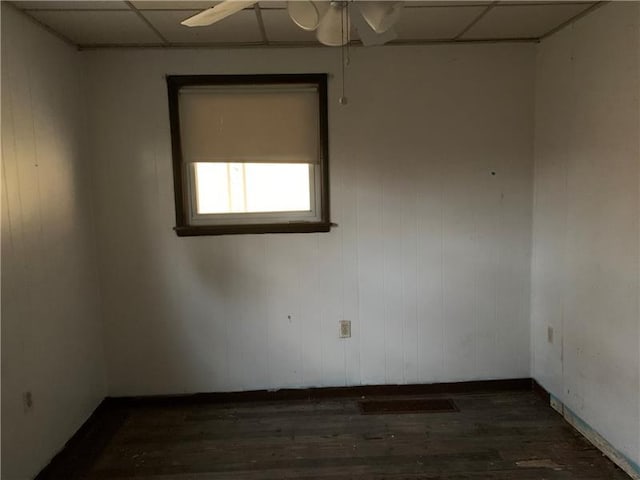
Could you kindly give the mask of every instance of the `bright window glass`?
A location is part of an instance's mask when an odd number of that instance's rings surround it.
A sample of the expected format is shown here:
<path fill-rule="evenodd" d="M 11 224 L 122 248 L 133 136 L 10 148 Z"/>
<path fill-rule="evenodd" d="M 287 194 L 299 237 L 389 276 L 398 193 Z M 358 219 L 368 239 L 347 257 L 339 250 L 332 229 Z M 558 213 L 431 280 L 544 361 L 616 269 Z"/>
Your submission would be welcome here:
<path fill-rule="evenodd" d="M 194 163 L 194 169 L 196 192 L 196 211 L 198 215 L 217 214 L 281 212 L 311 212 L 312 189 L 312 165 L 297 163 L 290 164 L 282 163 Z"/>

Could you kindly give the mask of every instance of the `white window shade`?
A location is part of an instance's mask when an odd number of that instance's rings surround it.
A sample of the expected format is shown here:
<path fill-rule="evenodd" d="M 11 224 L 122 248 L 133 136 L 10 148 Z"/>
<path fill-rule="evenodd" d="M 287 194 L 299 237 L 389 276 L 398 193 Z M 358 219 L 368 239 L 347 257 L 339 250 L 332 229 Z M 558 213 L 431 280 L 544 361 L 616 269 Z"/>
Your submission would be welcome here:
<path fill-rule="evenodd" d="M 303 163 L 314 164 L 319 162 L 319 137 L 318 92 L 315 86 L 297 88 L 275 85 L 256 89 L 230 86 L 220 87 L 183 87 L 179 93 L 180 131 L 183 163 L 205 162 L 272 163 Z"/>

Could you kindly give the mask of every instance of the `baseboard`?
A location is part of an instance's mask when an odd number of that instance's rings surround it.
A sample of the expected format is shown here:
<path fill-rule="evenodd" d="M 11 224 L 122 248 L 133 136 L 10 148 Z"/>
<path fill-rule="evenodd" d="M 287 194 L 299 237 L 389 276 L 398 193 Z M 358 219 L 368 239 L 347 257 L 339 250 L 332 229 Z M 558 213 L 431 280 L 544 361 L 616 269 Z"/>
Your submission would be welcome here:
<path fill-rule="evenodd" d="M 548 392 L 534 380 L 531 381 L 535 392 L 544 392 L 543 396 L 547 398 L 550 406 L 560 414 L 562 415 L 566 422 L 570 425 L 634 480 L 640 480 L 640 466 L 634 462 L 616 448 L 579 416 L 569 408 L 558 398 Z"/>
<path fill-rule="evenodd" d="M 547 403 L 549 403 L 551 398 L 549 397 L 551 397 L 548 391 L 543 387 L 534 379 L 531 380 L 532 386 L 532 390 Z"/>
<path fill-rule="evenodd" d="M 632 478 L 635 480 L 640 480 L 640 466 L 620 452 L 603 437 L 570 409 L 565 406 L 563 408 L 565 420 L 578 431 Z"/>
<path fill-rule="evenodd" d="M 90 416 L 66 443 L 63 448 L 35 478 L 35 480 L 72 480 L 80 477 L 81 473 L 96 460 L 102 450 L 122 424 L 126 418 L 126 411 L 117 407 L 110 399 L 105 398 L 96 408 Z"/>
<path fill-rule="evenodd" d="M 312 400 L 369 396 L 420 395 L 487 392 L 500 391 L 531 391 L 533 381 L 529 378 L 514 379 L 488 380 L 460 382 L 425 384 L 377 385 L 289 389 L 217 392 L 197 393 L 191 394 L 109 397 L 110 402 L 123 406 L 146 405 L 161 405 L 203 403 L 233 403 L 263 401 L 296 400 Z"/>

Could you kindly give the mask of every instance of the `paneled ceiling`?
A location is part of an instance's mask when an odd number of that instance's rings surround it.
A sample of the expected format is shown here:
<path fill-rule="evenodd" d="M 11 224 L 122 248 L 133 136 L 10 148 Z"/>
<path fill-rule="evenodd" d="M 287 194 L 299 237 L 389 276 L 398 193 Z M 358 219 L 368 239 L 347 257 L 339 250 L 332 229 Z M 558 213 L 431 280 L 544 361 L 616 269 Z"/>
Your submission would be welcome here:
<path fill-rule="evenodd" d="M 319 45 L 313 33 L 298 28 L 289 18 L 284 1 L 262 1 L 211 26 L 194 28 L 182 26 L 181 21 L 220 2 L 210 1 L 143 0 L 127 1 L 13 1 L 15 6 L 68 42 L 82 48 L 153 47 L 191 46 L 195 47 Z M 407 1 L 400 19 L 395 27 L 399 37 L 392 44 L 416 44 L 446 42 L 497 41 L 536 41 L 552 33 L 598 6 L 603 2 L 581 1 Z"/>

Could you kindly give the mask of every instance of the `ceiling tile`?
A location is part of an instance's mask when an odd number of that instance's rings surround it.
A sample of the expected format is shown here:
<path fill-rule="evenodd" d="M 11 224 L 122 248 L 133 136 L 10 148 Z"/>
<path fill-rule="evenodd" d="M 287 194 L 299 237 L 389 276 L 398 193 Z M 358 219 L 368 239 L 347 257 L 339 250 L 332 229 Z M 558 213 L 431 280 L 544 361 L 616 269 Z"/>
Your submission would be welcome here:
<path fill-rule="evenodd" d="M 160 39 L 156 35 L 135 12 L 131 11 L 84 11 L 31 11 L 29 14 L 79 45 L 110 44 L 145 44 L 160 43 Z"/>
<path fill-rule="evenodd" d="M 255 13 L 252 9 L 238 12 L 212 25 L 203 27 L 187 27 L 180 24 L 182 20 L 194 15 L 193 11 L 172 11 L 149 10 L 141 12 L 162 35 L 171 43 L 250 43 L 261 42 L 262 38 Z"/>
<path fill-rule="evenodd" d="M 189 0 L 181 1 L 177 0 L 136 0 L 131 2 L 137 9 L 142 10 L 203 10 L 214 6 L 221 1 L 207 0 L 197 0 L 193 1 Z"/>
<path fill-rule="evenodd" d="M 456 36 L 487 8 L 483 6 L 468 6 L 463 8 L 451 7 L 426 8 L 414 9 L 410 11 L 404 11 L 395 28 L 400 40 L 422 40 L 451 39 Z"/>
<path fill-rule="evenodd" d="M 130 10 L 127 4 L 121 1 L 16 1 L 12 3 L 19 8 L 25 10 Z"/>
<path fill-rule="evenodd" d="M 273 9 L 262 9 L 261 12 L 268 40 L 275 42 L 317 42 L 315 32 L 311 31 L 306 31 L 296 26 L 289 16 L 287 10 Z"/>
<path fill-rule="evenodd" d="M 493 8 L 461 38 L 467 39 L 500 38 L 538 38 L 588 8 L 589 4 L 576 3 L 572 4 L 553 4 L 499 5 Z"/>
<path fill-rule="evenodd" d="M 452 2 L 414 2 L 417 3 L 437 3 L 438 7 L 430 8 L 414 8 L 406 9 L 395 27 L 400 40 L 417 40 L 450 39 L 457 35 L 487 7 L 476 2 L 464 2 L 465 5 L 460 8 L 442 6 Z M 268 40 L 275 42 L 316 42 L 315 33 L 302 30 L 295 25 L 288 16 L 286 9 L 264 9 L 260 3 Z M 354 40 L 358 39 L 358 32 L 354 30 L 351 36 Z M 413 2 L 409 2 L 408 6 L 413 6 Z M 276 4 L 281 2 L 270 2 Z"/>

